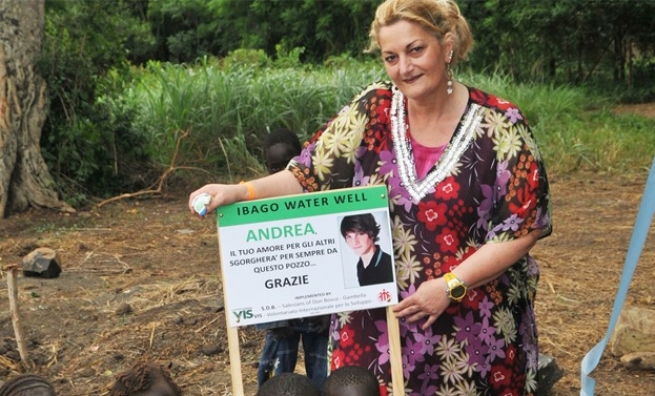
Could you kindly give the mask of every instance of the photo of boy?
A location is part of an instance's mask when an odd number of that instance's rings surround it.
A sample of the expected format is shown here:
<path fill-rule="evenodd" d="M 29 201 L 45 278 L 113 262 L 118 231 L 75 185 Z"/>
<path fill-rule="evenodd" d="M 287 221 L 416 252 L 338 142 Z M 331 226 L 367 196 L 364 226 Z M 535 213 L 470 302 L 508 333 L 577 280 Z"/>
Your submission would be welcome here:
<path fill-rule="evenodd" d="M 369 213 L 345 216 L 341 222 L 341 233 L 347 245 L 359 258 L 357 265 L 357 278 L 360 286 L 365 286 L 385 283 L 389 283 L 394 281 L 392 260 L 390 255 L 382 250 L 379 245 L 380 226 L 377 222 L 373 214 Z"/>

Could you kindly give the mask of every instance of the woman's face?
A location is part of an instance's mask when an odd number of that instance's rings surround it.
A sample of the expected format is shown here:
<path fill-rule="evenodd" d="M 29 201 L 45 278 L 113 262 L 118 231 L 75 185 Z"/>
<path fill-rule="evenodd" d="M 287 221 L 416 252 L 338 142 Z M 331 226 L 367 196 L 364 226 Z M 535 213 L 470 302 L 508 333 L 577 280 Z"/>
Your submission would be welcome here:
<path fill-rule="evenodd" d="M 359 256 L 369 253 L 373 250 L 374 246 L 374 242 L 368 233 L 358 232 L 352 232 L 345 233 L 345 240 L 348 246 Z"/>
<path fill-rule="evenodd" d="M 378 40 L 384 65 L 389 76 L 405 96 L 412 100 L 421 101 L 434 100 L 434 94 L 440 92 L 445 93 L 447 88 L 446 67 L 450 50 L 452 46 L 449 33 L 444 41 L 444 45 L 440 44 L 436 37 L 426 31 L 416 23 L 401 20 L 393 24 L 380 28 L 378 35 Z"/>

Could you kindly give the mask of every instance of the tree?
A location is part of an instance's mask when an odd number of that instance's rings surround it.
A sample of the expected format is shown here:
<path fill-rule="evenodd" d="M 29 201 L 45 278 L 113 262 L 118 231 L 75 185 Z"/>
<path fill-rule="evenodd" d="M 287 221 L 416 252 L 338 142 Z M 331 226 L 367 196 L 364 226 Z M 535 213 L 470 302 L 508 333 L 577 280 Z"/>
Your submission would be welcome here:
<path fill-rule="evenodd" d="M 35 63 L 40 53 L 44 28 L 44 0 L 1 0 L 0 5 L 0 175 L 0 219 L 11 211 L 22 211 L 31 206 L 73 211 L 69 205 L 59 199 L 54 189 L 54 183 L 40 150 L 40 143 L 41 130 L 47 116 L 48 103 L 45 82 L 36 72 Z"/>
<path fill-rule="evenodd" d="M 141 188 L 142 176 L 152 170 L 143 156 L 143 134 L 132 127 L 134 112 L 127 108 L 122 95 L 123 90 L 138 73 L 132 74 L 127 56 L 140 54 L 139 58 L 147 54 L 149 43 L 154 43 L 154 39 L 149 33 L 149 26 L 134 16 L 127 0 L 47 0 L 45 4 L 45 33 L 38 63 L 40 74 L 47 82 L 47 95 L 50 99 L 48 117 L 42 130 L 41 151 L 53 177 L 59 196 L 75 207 L 86 205 L 96 197 L 107 197 L 131 187 Z"/>

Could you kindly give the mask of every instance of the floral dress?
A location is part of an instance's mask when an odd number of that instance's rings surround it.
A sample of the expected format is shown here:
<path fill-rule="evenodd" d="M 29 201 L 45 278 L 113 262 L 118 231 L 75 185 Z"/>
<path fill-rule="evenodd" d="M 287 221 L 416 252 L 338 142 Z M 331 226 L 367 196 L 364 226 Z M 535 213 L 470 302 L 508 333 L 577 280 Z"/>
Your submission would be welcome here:
<path fill-rule="evenodd" d="M 395 127 L 399 116 L 406 120 L 402 95 L 391 83 L 379 82 L 365 89 L 318 133 L 288 167 L 308 192 L 368 185 L 386 185 L 388 189 L 398 293 L 401 300 L 415 293 L 422 282 L 440 277 L 455 268 L 484 244 L 513 240 L 539 228 L 542 237 L 551 233 L 548 183 L 541 156 L 524 116 L 514 104 L 470 87 L 467 108 L 447 148 L 425 177 L 417 179 L 408 132 Z M 402 365 L 406 395 L 528 395 L 536 393 L 538 349 L 533 302 L 536 293 L 539 267 L 527 254 L 492 282 L 469 290 L 462 303 L 452 303 L 429 329 L 421 330 L 422 321 L 412 324 L 400 321 Z M 392 394 L 389 346 L 385 309 L 335 313 L 331 322 L 330 362 L 332 370 L 347 365 L 363 366 L 376 373 L 384 394 Z"/>

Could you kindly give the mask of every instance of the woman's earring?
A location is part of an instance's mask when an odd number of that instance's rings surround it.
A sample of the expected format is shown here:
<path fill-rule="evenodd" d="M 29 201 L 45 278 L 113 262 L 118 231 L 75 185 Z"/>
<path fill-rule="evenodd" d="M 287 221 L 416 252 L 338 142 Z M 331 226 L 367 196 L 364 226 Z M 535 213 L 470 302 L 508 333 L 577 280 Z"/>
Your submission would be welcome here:
<path fill-rule="evenodd" d="M 453 53 L 452 49 L 449 54 L 449 58 L 447 64 L 447 69 L 446 73 L 447 77 L 447 93 L 448 95 L 452 95 L 453 91 L 453 82 L 452 77 L 453 79 L 453 74 L 450 66 L 453 54 Z"/>

